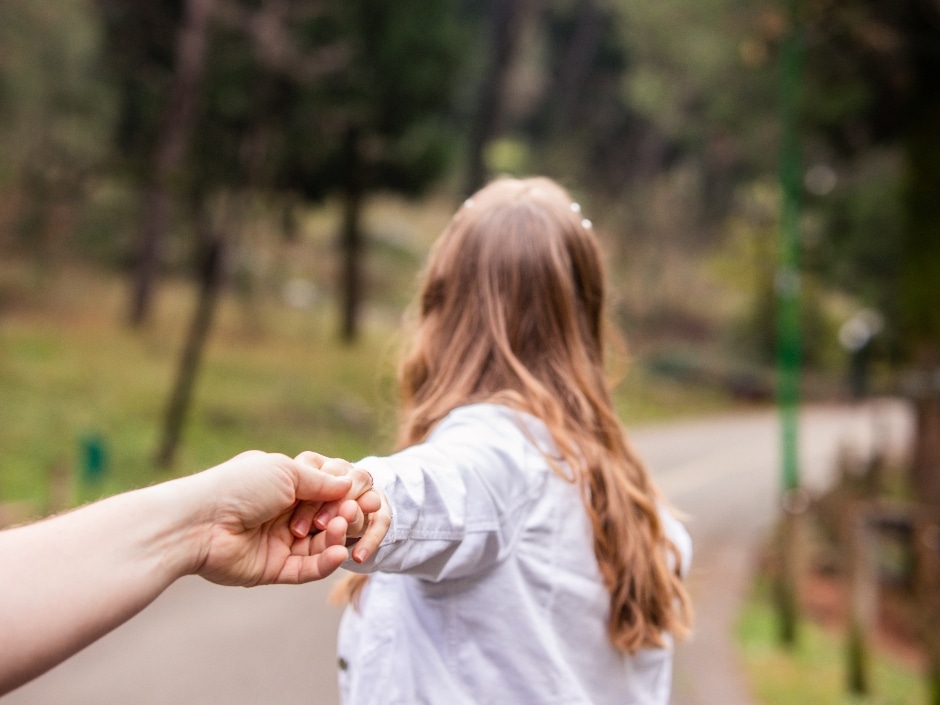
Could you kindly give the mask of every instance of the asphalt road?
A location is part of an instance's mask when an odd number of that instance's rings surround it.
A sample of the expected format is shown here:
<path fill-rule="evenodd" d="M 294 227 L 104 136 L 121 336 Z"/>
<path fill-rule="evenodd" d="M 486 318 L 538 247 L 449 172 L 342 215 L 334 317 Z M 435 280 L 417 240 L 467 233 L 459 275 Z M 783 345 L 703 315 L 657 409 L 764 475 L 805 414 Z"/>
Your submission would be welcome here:
<path fill-rule="evenodd" d="M 248 590 L 217 587 L 194 577 L 179 581 L 140 615 L 59 667 L 0 700 L 0 705 L 106 705 L 110 704 L 269 705 L 276 703 L 337 705 L 334 638 L 340 611 L 325 602 L 333 580 L 299 587 L 275 586 Z M 694 639 L 678 647 L 673 705 L 752 705 L 735 659 L 730 629 L 744 592 L 757 547 L 777 514 L 779 429 L 776 414 L 762 411 L 634 430 L 631 436 L 669 500 L 684 513 L 696 547 L 690 583 L 698 613 Z M 863 407 L 814 408 L 802 412 L 799 432 L 801 477 L 809 488 L 822 488 L 830 479 L 838 447 L 848 443 L 865 453 L 879 438 L 901 448 L 910 426 L 907 409 L 898 403 L 883 401 Z"/>

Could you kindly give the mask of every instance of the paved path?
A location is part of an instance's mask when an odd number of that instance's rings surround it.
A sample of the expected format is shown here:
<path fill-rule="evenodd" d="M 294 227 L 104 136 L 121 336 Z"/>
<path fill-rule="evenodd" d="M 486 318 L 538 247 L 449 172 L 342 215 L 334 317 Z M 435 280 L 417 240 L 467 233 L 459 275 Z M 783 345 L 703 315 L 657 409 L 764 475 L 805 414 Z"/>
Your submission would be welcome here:
<path fill-rule="evenodd" d="M 334 639 L 339 610 L 324 603 L 332 581 L 298 587 L 275 586 L 245 590 L 216 587 L 194 577 L 179 581 L 141 615 L 49 673 L 0 700 L 0 705 L 157 705 L 271 705 L 275 703 L 337 705 Z M 755 549 L 776 515 L 778 429 L 774 413 L 759 412 L 636 430 L 631 436 L 668 497 L 685 513 L 697 549 L 690 582 L 698 614 L 696 636 L 678 650 L 673 705 L 752 705 L 737 666 L 730 629 L 747 584 Z M 895 440 L 908 430 L 906 410 L 898 405 L 882 404 L 861 409 L 815 408 L 801 415 L 801 467 L 807 483 L 817 488 L 827 481 L 839 445 L 852 439 L 866 448 L 874 431 L 886 425 L 896 429 Z"/>

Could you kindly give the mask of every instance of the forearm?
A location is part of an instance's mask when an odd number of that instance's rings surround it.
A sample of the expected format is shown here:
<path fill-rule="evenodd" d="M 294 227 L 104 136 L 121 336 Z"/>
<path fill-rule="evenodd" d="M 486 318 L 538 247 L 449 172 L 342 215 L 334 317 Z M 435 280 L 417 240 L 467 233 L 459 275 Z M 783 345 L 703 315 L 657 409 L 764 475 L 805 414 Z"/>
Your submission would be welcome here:
<path fill-rule="evenodd" d="M 116 496 L 37 524 L 0 532 L 0 630 L 4 645 L 0 666 L 0 693 L 7 692 L 67 658 L 143 609 L 177 578 L 195 569 L 200 559 L 200 519 L 197 505 L 179 488 L 192 481 L 188 478 Z"/>
<path fill-rule="evenodd" d="M 431 581 L 464 577 L 499 562 L 506 556 L 517 536 L 521 525 L 522 509 L 528 500 L 524 481 L 514 478 L 495 488 L 477 473 L 476 467 L 485 463 L 462 449 L 448 455 L 427 445 L 407 450 L 390 458 L 371 458 L 361 461 L 361 466 L 373 474 L 376 488 L 386 496 L 391 516 L 391 526 L 374 557 L 359 565 L 348 561 L 345 567 L 352 572 L 364 573 L 378 571 L 405 573 Z"/>

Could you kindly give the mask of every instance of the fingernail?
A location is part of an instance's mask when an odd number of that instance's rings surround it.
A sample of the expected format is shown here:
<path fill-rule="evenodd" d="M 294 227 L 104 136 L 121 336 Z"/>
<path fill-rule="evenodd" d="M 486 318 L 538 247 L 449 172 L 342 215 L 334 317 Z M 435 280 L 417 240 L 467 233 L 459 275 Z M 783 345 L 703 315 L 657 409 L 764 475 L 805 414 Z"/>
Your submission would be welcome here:
<path fill-rule="evenodd" d="M 314 524 L 321 529 L 325 529 L 330 519 L 330 515 L 328 511 L 323 511 L 316 516 L 314 520 Z"/>
<path fill-rule="evenodd" d="M 360 549 L 355 551 L 354 550 L 353 559 L 358 563 L 362 563 L 366 560 L 368 556 L 368 552 L 364 549 Z"/>
<path fill-rule="evenodd" d="M 296 536 L 300 538 L 305 537 L 308 533 L 310 528 L 305 521 L 299 520 L 292 525 L 292 533 Z"/>

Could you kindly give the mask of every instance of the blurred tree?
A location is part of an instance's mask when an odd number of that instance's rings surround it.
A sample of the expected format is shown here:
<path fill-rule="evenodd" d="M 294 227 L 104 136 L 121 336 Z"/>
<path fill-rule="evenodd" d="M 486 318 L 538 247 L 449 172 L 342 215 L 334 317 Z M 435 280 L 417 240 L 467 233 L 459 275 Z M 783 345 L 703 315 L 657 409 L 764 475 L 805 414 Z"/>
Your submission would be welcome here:
<path fill-rule="evenodd" d="M 547 4 L 541 19 L 546 76 L 540 98 L 527 123 L 533 142 L 533 151 L 539 155 L 538 168 L 562 179 L 572 179 L 599 197 L 615 201 L 668 170 L 678 157 L 678 145 L 660 125 L 639 110 L 626 87 L 629 77 L 637 68 L 633 55 L 635 48 L 624 31 L 628 16 L 616 3 L 599 0 L 556 0 Z"/>
<path fill-rule="evenodd" d="M 0 2 L 0 247 L 22 246 L 46 263 L 63 250 L 78 226 L 82 204 L 109 155 L 102 138 L 110 128 L 113 115 L 113 95 L 96 74 L 96 49 L 100 39 L 94 17 L 85 2 L 52 2 L 39 5 L 21 0 Z"/>
<path fill-rule="evenodd" d="M 303 110 L 309 129 L 316 129 L 318 116 L 308 98 L 326 76 L 346 66 L 343 46 L 334 38 L 324 39 L 318 29 L 326 15 L 321 2 L 264 2 L 259 5 L 231 0 L 216 0 L 211 20 L 210 47 L 205 56 L 200 118 L 192 126 L 185 181 L 176 183 L 187 187 L 176 195 L 187 207 L 193 227 L 200 290 L 168 406 L 157 461 L 159 465 L 171 465 L 182 433 L 202 353 L 212 322 L 215 305 L 224 282 L 227 255 L 238 237 L 254 193 L 271 202 L 283 200 L 276 177 L 286 166 L 291 144 L 289 136 L 281 134 L 283 115 Z"/>
<path fill-rule="evenodd" d="M 184 427 L 201 358 L 211 327 L 217 300 L 224 283 L 224 271 L 228 240 L 222 232 L 215 230 L 210 215 L 204 208 L 195 214 L 202 244 L 199 268 L 199 296 L 180 358 L 176 380 L 166 410 L 162 438 L 156 456 L 156 463 L 163 468 L 172 464 Z"/>
<path fill-rule="evenodd" d="M 123 106 L 119 139 L 132 170 L 146 187 L 141 230 L 143 237 L 133 312 L 145 312 L 160 240 L 170 223 L 168 213 L 175 202 L 178 215 L 211 225 L 195 228 L 197 251 L 208 251 L 212 265 L 201 266 L 200 300 L 179 370 L 159 455 L 161 463 L 170 463 L 182 426 L 217 291 L 221 256 L 240 226 L 232 205 L 261 193 L 269 202 L 319 199 L 337 192 L 343 199 L 342 336 L 355 340 L 362 294 L 361 271 L 363 240 L 360 221 L 364 197 L 379 188 L 415 195 L 441 173 L 451 148 L 445 124 L 461 45 L 450 0 L 410 0 L 379 8 L 368 2 L 208 0 L 166 0 L 144 7 L 99 0 L 109 29 L 108 57 L 121 79 Z M 229 214 L 218 214 L 221 200 Z M 163 29 L 148 35 L 150 25 Z"/>
<path fill-rule="evenodd" d="M 509 78 L 511 101 L 506 106 L 501 132 L 525 143 L 528 168 L 574 183 L 597 200 L 595 212 L 634 244 L 644 239 L 643 247 L 672 246 L 685 249 L 713 244 L 735 202 L 736 189 L 775 168 L 776 107 L 771 50 L 764 39 L 751 41 L 751 34 L 763 21 L 763 0 L 723 0 L 704 4 L 689 0 L 673 0 L 663 3 L 634 3 L 615 0 L 546 0 L 539 6 L 530 37 L 519 43 L 518 56 Z M 670 207 L 660 207 L 655 201 L 671 200 Z"/>
<path fill-rule="evenodd" d="M 140 325 L 149 315 L 161 244 L 169 225 L 169 211 L 171 206 L 173 181 L 183 181 L 190 140 L 199 119 L 198 108 L 209 47 L 209 25 L 213 11 L 214 0 L 184 0 L 181 20 L 176 34 L 172 73 L 159 120 L 152 156 L 148 159 L 143 213 L 129 320 L 134 325 Z"/>
<path fill-rule="evenodd" d="M 466 171 L 463 193 L 468 196 L 482 186 L 489 177 L 486 160 L 486 151 L 489 144 L 501 134 L 504 128 L 505 106 L 511 73 L 527 24 L 533 21 L 539 13 L 543 0 L 490 0 L 486 5 L 485 69 L 477 90 L 476 104 L 471 117 L 468 132 Z"/>
<path fill-rule="evenodd" d="M 149 191 L 143 211 L 133 321 L 143 317 L 159 252 L 160 233 L 166 230 L 170 188 L 183 198 L 188 188 L 208 192 L 206 184 L 245 185 L 317 199 L 334 192 L 343 195 L 342 336 L 349 341 L 356 337 L 361 298 L 362 202 L 367 193 L 381 188 L 414 195 L 441 174 L 451 147 L 446 125 L 462 43 L 450 0 L 408 0 L 383 9 L 366 2 L 289 2 L 270 0 L 257 4 L 232 0 L 166 0 L 143 8 L 101 0 L 109 29 L 109 54 L 122 79 L 124 105 L 121 138 Z M 159 122 L 151 116 L 156 108 L 165 116 Z M 164 28 L 148 35 L 146 26 Z"/>
<path fill-rule="evenodd" d="M 751 35 L 766 32 L 763 0 L 722 0 L 706 3 L 684 0 L 655 3 L 635 3 L 616 0 L 551 0 L 543 13 L 541 26 L 545 73 L 541 99 L 525 124 L 532 143 L 536 169 L 579 184 L 589 196 L 587 205 L 605 230 L 617 236 L 618 265 L 631 270 L 631 279 L 644 278 L 643 291 L 624 296 L 621 311 L 634 324 L 645 326 L 655 321 L 688 319 L 687 300 L 670 291 L 664 271 L 671 252 L 686 260 L 717 244 L 727 244 L 729 222 L 735 219 L 744 199 L 737 197 L 776 168 L 777 104 L 771 49 L 764 37 L 754 41 Z M 773 329 L 773 318 L 753 317 L 751 338 Z"/>
<path fill-rule="evenodd" d="M 812 264 L 826 280 L 864 305 L 879 310 L 890 324 L 880 336 L 879 347 L 889 359 L 898 360 L 900 345 L 898 323 L 901 319 L 900 306 L 897 290 L 900 272 L 901 213 L 901 159 L 897 151 L 880 147 L 858 156 L 850 165 L 843 161 L 823 158 L 809 170 L 806 203 L 808 211 L 817 215 L 820 228 L 816 241 L 817 253 Z M 814 170 L 821 170 L 831 174 L 820 192 L 811 182 Z"/>
<path fill-rule="evenodd" d="M 881 229 L 857 228 L 844 237 L 859 252 L 878 251 L 898 275 L 889 285 L 897 301 L 898 323 L 906 358 L 918 369 L 916 389 L 918 420 L 914 451 L 914 485 L 919 497 L 940 505 L 940 392 L 933 381 L 940 367 L 940 308 L 936 284 L 940 279 L 940 203 L 936 196 L 940 188 L 940 5 L 920 0 L 898 0 L 889 4 L 872 0 L 843 0 L 809 3 L 806 16 L 816 39 L 808 63 L 813 93 L 807 105 L 808 118 L 843 159 L 860 163 L 877 148 L 893 148 L 900 158 L 897 239 L 893 243 Z"/>
<path fill-rule="evenodd" d="M 183 193 L 189 143 L 198 115 L 197 110 L 205 67 L 212 0 L 158 0 L 154 2 L 129 4 L 112 0 L 96 0 L 105 31 L 103 57 L 119 90 L 120 114 L 116 134 L 118 147 L 143 190 L 128 319 L 132 325 L 140 325 L 149 317 L 163 243 L 171 224 L 173 201 Z"/>
<path fill-rule="evenodd" d="M 780 40 L 783 28 L 764 0 L 720 0 L 704 3 L 687 0 L 675 0 L 663 3 L 616 2 L 618 13 L 617 29 L 629 51 L 630 66 L 621 84 L 632 110 L 658 132 L 674 163 L 691 163 L 697 173 L 698 197 L 696 205 L 702 209 L 701 218 L 706 224 L 721 224 L 734 206 L 737 188 L 776 170 L 779 131 L 774 59 L 770 42 Z"/>
<path fill-rule="evenodd" d="M 406 0 L 382 6 L 363 0 L 341 2 L 323 32 L 342 39 L 348 50 L 348 63 L 343 71 L 329 77 L 285 115 L 280 136 L 284 161 L 276 170 L 277 188 L 295 190 L 308 199 L 316 199 L 335 192 L 342 199 L 341 252 L 341 338 L 349 343 L 357 339 L 363 291 L 362 263 L 365 241 L 361 220 L 364 203 L 369 194 L 383 189 L 408 196 L 418 195 L 443 173 L 456 144 L 449 119 L 454 97 L 455 83 L 466 38 L 459 26 L 452 0 Z"/>

